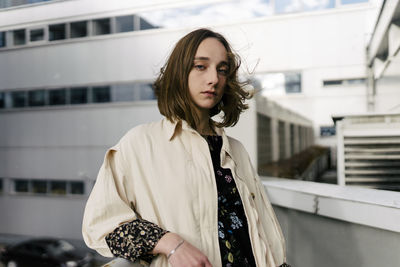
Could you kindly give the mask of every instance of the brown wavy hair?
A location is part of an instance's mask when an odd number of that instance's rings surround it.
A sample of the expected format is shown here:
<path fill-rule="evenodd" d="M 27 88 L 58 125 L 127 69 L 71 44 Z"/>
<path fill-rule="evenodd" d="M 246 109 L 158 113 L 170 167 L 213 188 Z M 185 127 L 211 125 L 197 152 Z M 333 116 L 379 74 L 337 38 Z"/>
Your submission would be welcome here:
<path fill-rule="evenodd" d="M 225 127 L 234 126 L 239 120 L 240 113 L 249 107 L 244 101 L 251 98 L 252 94 L 243 88 L 248 82 L 240 82 L 238 78 L 238 70 L 240 66 L 240 59 L 238 55 L 234 53 L 226 39 L 220 34 L 208 29 L 199 29 L 189 33 L 178 41 L 174 48 L 165 65 L 161 69 L 160 73 L 154 84 L 154 89 L 158 102 L 158 107 L 161 114 L 171 121 L 180 120 L 184 120 L 195 129 L 199 121 L 198 115 L 194 112 L 195 106 L 190 96 L 188 85 L 188 76 L 194 65 L 194 57 L 201 42 L 207 38 L 215 38 L 221 42 L 227 51 L 228 63 L 228 72 L 223 96 L 221 100 L 215 107 L 210 110 L 210 122 L 217 127 Z M 211 117 L 223 111 L 222 122 L 211 121 Z"/>

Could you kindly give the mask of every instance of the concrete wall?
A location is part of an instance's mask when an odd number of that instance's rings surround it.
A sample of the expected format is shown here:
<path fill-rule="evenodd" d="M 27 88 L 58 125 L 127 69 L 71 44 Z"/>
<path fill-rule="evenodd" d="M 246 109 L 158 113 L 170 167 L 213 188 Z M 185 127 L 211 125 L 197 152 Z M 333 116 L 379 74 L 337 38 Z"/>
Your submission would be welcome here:
<path fill-rule="evenodd" d="M 400 233 L 390 231 L 361 225 L 303 212 L 277 206 L 273 206 L 282 228 L 287 244 L 288 263 L 297 267 L 335 267 L 339 266 L 344 267 L 349 267 L 360 266 L 365 267 L 388 266 L 397 266 L 400 262 L 400 255 L 398 252 L 400 249 Z"/>

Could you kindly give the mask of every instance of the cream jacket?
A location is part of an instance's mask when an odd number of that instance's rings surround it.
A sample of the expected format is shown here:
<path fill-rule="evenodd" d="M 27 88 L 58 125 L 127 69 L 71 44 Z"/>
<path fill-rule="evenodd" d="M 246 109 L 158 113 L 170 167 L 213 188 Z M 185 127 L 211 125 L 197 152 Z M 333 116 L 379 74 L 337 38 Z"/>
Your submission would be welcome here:
<path fill-rule="evenodd" d="M 83 221 L 83 236 L 87 245 L 105 257 L 113 257 L 105 241 L 105 236 L 120 225 L 138 218 L 142 218 L 154 223 L 167 230 L 177 233 L 184 239 L 201 250 L 208 258 L 214 267 L 222 266 L 218 238 L 218 209 L 216 183 L 212 162 L 207 141 L 184 121 L 176 123 L 163 119 L 162 121 L 138 126 L 129 131 L 116 145 L 108 150 L 94 186 L 86 205 Z M 222 136 L 223 144 L 221 151 L 221 166 L 231 170 L 243 203 L 248 222 L 250 239 L 257 267 L 273 267 L 281 265 L 285 260 L 285 248 L 284 239 L 279 224 L 261 183 L 252 166 L 246 150 L 240 142 L 226 135 L 223 129 L 216 128 L 217 134 Z M 151 263 L 152 267 L 165 267 L 170 266 L 165 256 L 158 256 Z"/>

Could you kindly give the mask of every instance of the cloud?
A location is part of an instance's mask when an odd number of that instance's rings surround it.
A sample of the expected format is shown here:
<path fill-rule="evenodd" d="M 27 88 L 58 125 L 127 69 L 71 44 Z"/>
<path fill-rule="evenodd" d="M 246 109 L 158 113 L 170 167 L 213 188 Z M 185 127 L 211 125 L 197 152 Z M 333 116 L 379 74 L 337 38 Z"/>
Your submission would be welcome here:
<path fill-rule="evenodd" d="M 213 4 L 209 3 L 206 5 L 198 5 L 186 7 L 153 11 L 141 14 L 139 14 L 152 24 L 155 25 L 168 28 L 186 26 L 203 26 L 215 24 L 226 23 L 243 19 L 251 18 L 270 15 L 273 13 L 270 6 L 265 0 L 235 0 L 233 1 L 227 1 Z"/>
<path fill-rule="evenodd" d="M 335 1 L 333 0 L 291 0 L 284 8 L 284 12 L 291 13 L 289 12 L 307 11 L 314 10 L 323 9 L 331 7 L 334 7 Z"/>

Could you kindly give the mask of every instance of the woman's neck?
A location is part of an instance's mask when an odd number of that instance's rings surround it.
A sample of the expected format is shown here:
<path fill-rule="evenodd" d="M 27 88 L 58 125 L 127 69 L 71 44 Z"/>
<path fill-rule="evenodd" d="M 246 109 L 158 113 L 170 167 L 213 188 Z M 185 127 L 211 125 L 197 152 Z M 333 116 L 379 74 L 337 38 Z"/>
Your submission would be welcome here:
<path fill-rule="evenodd" d="M 213 129 L 211 125 L 210 120 L 209 114 L 201 114 L 201 116 L 199 116 L 200 121 L 199 122 L 196 126 L 196 131 L 202 135 L 215 135 L 215 131 Z"/>

